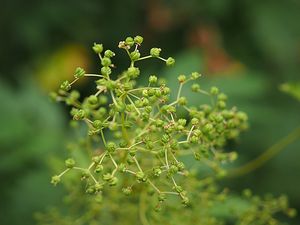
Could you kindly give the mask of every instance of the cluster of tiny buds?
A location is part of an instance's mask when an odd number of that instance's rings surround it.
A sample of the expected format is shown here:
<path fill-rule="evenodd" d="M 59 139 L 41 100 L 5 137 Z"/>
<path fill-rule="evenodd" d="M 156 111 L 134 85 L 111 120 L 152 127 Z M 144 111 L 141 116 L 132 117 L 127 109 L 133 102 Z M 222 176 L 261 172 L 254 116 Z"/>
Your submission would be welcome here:
<path fill-rule="evenodd" d="M 114 79 L 112 58 L 116 55 L 112 50 L 105 50 L 102 44 L 95 43 L 92 49 L 98 55 L 101 64 L 100 73 L 86 73 L 84 69 L 79 67 L 74 71 L 74 81 L 63 81 L 57 94 L 52 92 L 51 97 L 58 101 L 63 101 L 72 108 L 70 113 L 76 123 L 84 122 L 88 129 L 89 141 L 93 142 L 92 146 L 99 146 L 91 156 L 91 164 L 87 167 L 78 166 L 74 159 L 70 158 L 65 161 L 65 170 L 59 174 L 52 177 L 51 183 L 55 185 L 61 181 L 62 176 L 71 170 L 81 171 L 81 179 L 87 183 L 86 193 L 99 195 L 106 186 L 120 186 L 122 191 L 126 196 L 145 189 L 149 193 L 156 193 L 158 203 L 155 209 L 159 210 L 168 195 L 180 197 L 183 205 L 189 205 L 188 186 L 184 180 L 190 178 L 197 177 L 183 162 L 183 156 L 191 156 L 212 169 L 219 178 L 227 173 L 222 167 L 223 163 L 235 160 L 238 155 L 234 152 L 226 152 L 222 150 L 228 139 L 235 139 L 247 126 L 247 115 L 235 108 L 227 109 L 227 96 L 214 87 L 207 91 L 200 87 L 198 80 L 201 76 L 197 71 L 187 75 L 182 74 L 178 76 L 178 89 L 175 101 L 170 101 L 170 89 L 157 75 L 149 75 L 148 80 L 148 85 L 138 86 L 137 78 L 142 74 L 136 63 L 153 57 L 163 61 L 168 66 L 174 65 L 175 61 L 172 57 L 162 58 L 160 48 L 151 48 L 148 56 L 141 56 L 139 49 L 144 39 L 140 36 L 127 38 L 119 43 L 118 47 L 126 51 L 130 61 L 128 68 Z M 96 78 L 96 92 L 80 101 L 80 92 L 71 89 L 75 83 L 83 77 L 89 77 Z M 182 87 L 190 81 L 194 82 L 191 86 L 192 91 L 207 96 L 211 101 L 211 105 L 203 104 L 196 106 L 189 106 L 187 98 L 182 95 Z M 143 185 L 144 189 L 136 188 L 137 185 Z M 185 111 L 184 116 L 177 111 L 181 110 Z"/>

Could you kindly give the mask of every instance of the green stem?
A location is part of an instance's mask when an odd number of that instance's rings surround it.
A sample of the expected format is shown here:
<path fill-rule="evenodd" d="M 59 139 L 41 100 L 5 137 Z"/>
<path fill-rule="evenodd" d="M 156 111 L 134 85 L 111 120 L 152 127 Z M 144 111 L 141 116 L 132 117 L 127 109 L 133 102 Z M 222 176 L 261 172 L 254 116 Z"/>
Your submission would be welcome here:
<path fill-rule="evenodd" d="M 253 171 L 257 169 L 263 165 L 273 157 L 279 153 L 286 148 L 286 147 L 300 138 L 300 127 L 298 127 L 283 138 L 281 140 L 270 147 L 255 159 L 238 168 L 233 169 L 229 172 L 228 177 L 236 177 L 244 175 Z"/>

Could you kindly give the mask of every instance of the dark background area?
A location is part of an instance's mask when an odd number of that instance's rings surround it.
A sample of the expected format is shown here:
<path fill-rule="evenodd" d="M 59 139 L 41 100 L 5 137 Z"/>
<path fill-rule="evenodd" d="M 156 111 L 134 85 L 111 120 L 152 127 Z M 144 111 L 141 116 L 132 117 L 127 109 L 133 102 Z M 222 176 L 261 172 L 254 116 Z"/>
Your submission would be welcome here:
<path fill-rule="evenodd" d="M 1 0 L 0 5 L 0 133 L 0 224 L 29 225 L 33 224 L 33 214 L 57 203 L 63 192 L 60 188 L 52 188 L 49 182 L 51 164 L 54 155 L 65 155 L 65 144 L 70 135 L 67 114 L 60 105 L 51 103 L 47 96 L 49 91 L 56 90 L 62 80 L 71 78 L 75 67 L 82 66 L 88 71 L 99 71 L 98 62 L 91 49 L 93 42 L 100 42 L 114 51 L 118 51 L 116 44 L 129 35 L 140 35 L 144 36 L 143 52 L 154 46 L 161 47 L 164 54 L 173 56 L 176 60 L 176 66 L 171 69 L 166 69 L 159 65 L 149 62 L 143 63 L 145 70 L 166 78 L 174 87 L 177 74 L 199 71 L 204 76 L 201 86 L 215 85 L 228 94 L 231 103 L 249 114 L 250 129 L 241 136 L 238 144 L 234 146 L 240 156 L 235 166 L 241 165 L 260 155 L 263 151 L 300 125 L 300 105 L 298 101 L 279 91 L 279 85 L 285 82 L 295 82 L 300 80 L 300 1 L 296 0 L 277 1 L 197 0 L 184 1 L 178 0 L 116 1 L 77 0 L 67 1 Z M 257 170 L 242 177 L 228 178 L 225 182 L 235 193 L 249 186 L 257 194 L 271 193 L 277 195 L 284 193 L 288 195 L 293 207 L 300 209 L 300 163 L 299 140 L 287 147 L 278 155 Z M 120 71 L 125 64 L 120 56 L 115 63 Z M 88 92 L 89 84 L 82 83 L 80 88 Z M 291 224 L 300 224 L 300 219 L 296 218 Z M 192 100 L 197 105 L 197 99 Z"/>

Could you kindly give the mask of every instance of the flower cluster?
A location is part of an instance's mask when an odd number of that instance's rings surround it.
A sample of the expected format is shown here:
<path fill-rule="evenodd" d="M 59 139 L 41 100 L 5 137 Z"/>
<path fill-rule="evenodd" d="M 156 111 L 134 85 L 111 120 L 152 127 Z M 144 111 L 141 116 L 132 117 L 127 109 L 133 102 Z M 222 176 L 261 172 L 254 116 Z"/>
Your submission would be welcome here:
<path fill-rule="evenodd" d="M 156 224 L 177 224 L 181 221 L 190 224 L 220 225 L 233 220 L 240 224 L 279 224 L 273 215 L 279 212 L 294 216 L 296 211 L 288 207 L 287 199 L 283 196 L 277 199 L 269 196 L 262 198 L 254 195 L 246 189 L 243 196 L 237 198 L 239 202 L 234 202 L 235 195 L 229 194 L 227 189 L 220 190 L 216 180 L 227 175 L 223 165 L 236 159 L 238 153 L 225 151 L 224 148 L 228 141 L 236 139 L 243 130 L 247 129 L 247 115 L 233 107 L 227 108 L 227 96 L 216 87 L 205 90 L 200 87 L 201 74 L 197 72 L 189 74 L 181 74 L 177 77 L 178 87 L 172 100 L 170 96 L 172 90 L 158 76 L 150 74 L 146 85 L 139 85 L 138 76 L 145 76 L 138 66 L 139 61 L 154 58 L 163 62 L 168 66 L 174 65 L 175 61 L 172 57 L 164 58 L 160 48 L 151 48 L 147 56 L 142 56 L 139 50 L 144 40 L 141 36 L 127 38 L 119 43 L 118 47 L 127 53 L 129 60 L 129 67 L 119 74 L 114 73 L 116 65 L 112 62 L 115 54 L 112 50 L 105 50 L 103 45 L 95 43 L 92 49 L 99 57 L 101 66 L 98 73 L 88 73 L 81 67 L 76 68 L 73 81 L 63 81 L 57 93 L 51 93 L 51 98 L 57 101 L 62 101 L 71 107 L 72 124 L 76 127 L 80 125 L 85 127 L 85 138 L 70 148 L 79 148 L 84 151 L 79 158 L 77 153 L 65 160 L 65 169 L 60 173 L 52 177 L 51 183 L 57 185 L 64 178 L 66 188 L 71 191 L 67 202 L 76 205 L 75 216 L 78 224 L 97 224 L 101 221 L 106 221 L 106 212 L 119 215 L 111 221 L 115 224 L 132 224 L 130 218 L 134 218 L 138 214 L 143 225 Z M 65 224 L 73 224 L 73 217 L 63 216 L 54 211 L 46 215 L 38 214 L 38 220 L 43 224 L 57 224 L 57 219 Z M 77 81 L 86 78 L 95 79 L 95 90 L 92 95 L 82 97 L 74 87 Z M 191 91 L 206 97 L 211 104 L 198 103 L 198 105 L 191 105 L 182 91 L 185 85 L 190 85 Z M 220 204 L 226 204 L 227 214 L 222 216 L 214 213 Z M 185 205 L 193 209 L 178 213 L 178 199 Z M 159 217 L 155 211 L 165 210 Z M 78 185 L 79 180 L 86 185 Z M 73 175 L 71 181 L 67 174 Z M 83 195 L 83 190 L 90 195 Z M 78 173 L 68 173 L 75 170 Z M 78 217 L 78 210 L 82 216 Z M 88 164 L 84 163 L 87 158 Z"/>
<path fill-rule="evenodd" d="M 186 180 L 190 175 L 190 166 L 185 164 L 182 159 L 183 156 L 192 156 L 196 160 L 203 162 L 215 172 L 217 176 L 225 176 L 225 171 L 220 164 L 234 160 L 237 156 L 235 152 L 224 153 L 222 149 L 228 140 L 236 138 L 242 130 L 247 129 L 247 115 L 235 108 L 227 109 L 226 104 L 227 96 L 214 87 L 207 91 L 201 89 L 197 81 L 202 76 L 197 72 L 178 76 L 178 87 L 176 100 L 170 101 L 170 89 L 165 82 L 159 82 L 157 75 L 149 75 L 147 86 L 137 86 L 137 79 L 141 74 L 140 68 L 137 66 L 139 61 L 151 58 L 156 58 L 162 61 L 168 66 L 172 66 L 176 61 L 171 57 L 163 58 L 161 48 L 150 48 L 149 55 L 141 56 L 139 49 L 143 41 L 141 36 L 127 38 L 119 43 L 118 47 L 126 51 L 130 60 L 128 68 L 116 77 L 113 73 L 114 68 L 113 59 L 115 53 L 109 49 L 105 50 L 102 44 L 94 44 L 93 50 L 99 57 L 101 66 L 99 74 L 90 74 L 81 68 L 77 68 L 74 73 L 74 81 L 66 81 L 62 83 L 58 92 L 51 95 L 55 100 L 62 101 L 73 107 L 70 112 L 74 121 L 82 121 L 88 128 L 88 134 L 101 151 L 95 151 L 91 157 L 91 163 L 87 168 L 81 167 L 73 158 L 67 159 L 65 163 L 66 169 L 61 173 L 52 177 L 52 183 L 56 186 L 61 180 L 62 176 L 71 170 L 77 170 L 81 172 L 83 180 L 87 182 L 86 193 L 101 195 L 106 186 L 118 186 L 125 195 L 129 195 L 136 190 L 141 191 L 139 185 L 156 193 L 158 201 L 157 209 L 168 195 L 177 195 L 185 206 L 190 202 L 186 188 Z M 78 80 L 86 77 L 95 78 L 96 88 L 95 93 L 80 100 L 80 93 L 72 88 Z M 212 105 L 202 104 L 195 106 L 190 106 L 186 97 L 182 95 L 182 87 L 191 82 L 191 91 L 204 95 L 211 99 Z M 179 116 L 178 110 L 185 110 L 184 117 Z"/>

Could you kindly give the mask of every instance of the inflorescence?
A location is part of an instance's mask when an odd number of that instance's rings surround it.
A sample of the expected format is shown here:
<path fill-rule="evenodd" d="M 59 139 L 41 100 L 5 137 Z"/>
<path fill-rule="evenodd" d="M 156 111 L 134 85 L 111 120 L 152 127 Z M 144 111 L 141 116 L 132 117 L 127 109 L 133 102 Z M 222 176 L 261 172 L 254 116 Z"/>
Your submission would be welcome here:
<path fill-rule="evenodd" d="M 189 205 L 189 186 L 188 179 L 197 177 L 188 162 L 195 161 L 200 161 L 212 171 L 215 176 L 222 177 L 227 173 L 222 167 L 222 163 L 235 160 L 238 155 L 234 152 L 225 152 L 223 148 L 228 140 L 237 138 L 242 130 L 247 129 L 247 116 L 244 112 L 238 111 L 235 107 L 228 109 L 226 104 L 227 96 L 214 86 L 208 91 L 201 88 L 198 81 L 202 76 L 197 72 L 178 76 L 178 87 L 175 100 L 170 101 L 170 95 L 171 91 L 165 82 L 161 82 L 156 75 L 149 75 L 148 84 L 144 86 L 138 86 L 137 78 L 144 75 L 138 66 L 140 61 L 153 58 L 163 61 L 168 66 L 174 66 L 175 60 L 171 57 L 163 58 L 161 48 L 152 48 L 147 56 L 142 56 L 139 50 L 143 41 L 141 36 L 127 38 L 119 43 L 118 47 L 126 52 L 129 58 L 129 67 L 119 75 L 113 73 L 115 67 L 113 60 L 115 53 L 109 49 L 105 50 L 102 44 L 94 44 L 92 49 L 99 57 L 101 65 L 100 72 L 96 74 L 87 73 L 83 68 L 78 67 L 75 71 L 73 81 L 65 81 L 61 84 L 59 92 L 50 94 L 52 98 L 58 101 L 63 101 L 72 108 L 70 112 L 74 121 L 81 121 L 86 124 L 88 134 L 93 143 L 95 150 L 92 154 L 90 164 L 86 167 L 77 164 L 76 159 L 70 158 L 65 161 L 65 170 L 59 174 L 52 177 L 51 183 L 57 185 L 65 174 L 73 170 L 80 172 L 82 181 L 86 182 L 85 188 L 87 193 L 102 196 L 103 192 L 111 186 L 119 188 L 126 196 L 146 190 L 150 194 L 157 197 L 157 210 L 169 195 L 178 196 L 184 205 Z M 212 104 L 200 104 L 196 106 L 189 105 L 189 101 L 182 93 L 182 87 L 191 83 L 191 91 L 206 96 Z M 94 94 L 81 98 L 80 93 L 73 88 L 77 81 L 86 78 L 91 78 L 95 79 L 96 86 Z"/>

